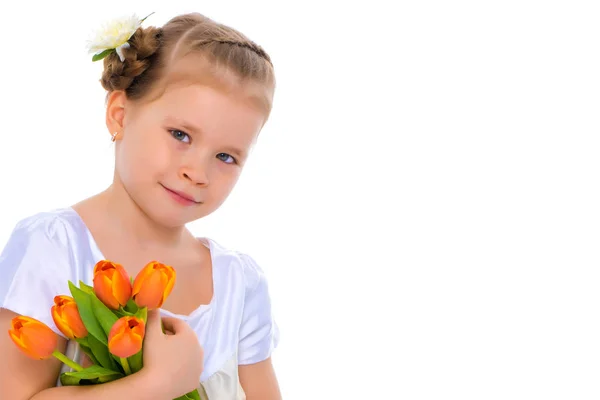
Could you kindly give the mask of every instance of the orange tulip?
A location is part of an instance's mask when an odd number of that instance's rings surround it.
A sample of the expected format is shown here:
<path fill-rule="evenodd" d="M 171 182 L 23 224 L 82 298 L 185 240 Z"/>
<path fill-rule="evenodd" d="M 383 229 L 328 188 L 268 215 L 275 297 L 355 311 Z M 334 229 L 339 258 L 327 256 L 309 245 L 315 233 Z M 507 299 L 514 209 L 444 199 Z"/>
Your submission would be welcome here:
<path fill-rule="evenodd" d="M 146 265 L 137 275 L 133 285 L 133 298 L 136 304 L 140 307 L 146 307 L 150 309 L 160 308 L 172 290 L 175 283 L 176 274 L 173 267 L 154 261 Z"/>
<path fill-rule="evenodd" d="M 125 306 L 131 297 L 132 287 L 131 282 L 127 273 L 121 265 L 110 261 L 102 260 L 95 265 L 93 283 L 94 291 L 98 298 L 108 307 L 115 310 L 120 308 L 120 306 Z"/>
<path fill-rule="evenodd" d="M 19 349 L 31 358 L 38 360 L 46 359 L 52 356 L 58 345 L 58 335 L 42 322 L 32 318 L 24 316 L 17 316 L 12 319 L 11 324 L 11 328 L 8 332 L 10 337 Z"/>
<path fill-rule="evenodd" d="M 108 340 L 108 347 L 110 352 L 116 356 L 123 358 L 126 358 L 132 356 L 141 350 L 145 333 L 145 324 L 142 319 L 132 316 L 125 316 L 117 320 L 110 330 Z"/>
<path fill-rule="evenodd" d="M 87 336 L 88 332 L 82 320 L 78 310 L 78 307 L 75 301 L 72 297 L 62 295 L 54 297 L 54 305 L 51 310 L 52 317 L 59 330 L 66 336 L 71 339 L 83 338 Z"/>

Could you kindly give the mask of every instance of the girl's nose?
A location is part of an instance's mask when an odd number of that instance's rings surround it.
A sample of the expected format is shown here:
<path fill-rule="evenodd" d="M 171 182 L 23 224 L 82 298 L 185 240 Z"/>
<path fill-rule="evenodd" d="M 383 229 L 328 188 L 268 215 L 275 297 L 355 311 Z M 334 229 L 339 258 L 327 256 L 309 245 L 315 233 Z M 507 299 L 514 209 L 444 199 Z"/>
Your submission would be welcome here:
<path fill-rule="evenodd" d="M 195 167 L 197 168 L 183 168 L 181 171 L 181 176 L 186 180 L 195 185 L 202 186 L 207 186 L 209 182 L 205 167 L 203 168 Z"/>

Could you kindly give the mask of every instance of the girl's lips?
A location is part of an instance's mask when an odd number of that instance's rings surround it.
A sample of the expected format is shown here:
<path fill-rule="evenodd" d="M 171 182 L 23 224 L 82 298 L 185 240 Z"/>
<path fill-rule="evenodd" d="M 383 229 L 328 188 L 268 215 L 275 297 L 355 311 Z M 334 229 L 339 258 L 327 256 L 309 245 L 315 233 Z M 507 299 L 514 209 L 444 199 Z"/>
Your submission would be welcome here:
<path fill-rule="evenodd" d="M 197 201 L 191 196 L 183 192 L 178 191 L 170 189 L 162 185 L 161 185 L 171 196 L 173 199 L 181 204 L 186 205 L 194 205 L 201 204 L 201 202 Z"/>

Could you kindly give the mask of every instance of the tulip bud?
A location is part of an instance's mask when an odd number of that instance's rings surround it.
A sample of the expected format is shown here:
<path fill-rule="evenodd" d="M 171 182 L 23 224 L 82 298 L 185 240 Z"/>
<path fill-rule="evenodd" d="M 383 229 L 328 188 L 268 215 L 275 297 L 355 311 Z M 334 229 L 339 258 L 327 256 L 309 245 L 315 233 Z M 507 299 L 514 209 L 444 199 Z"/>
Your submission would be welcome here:
<path fill-rule="evenodd" d="M 132 290 L 131 282 L 127 273 L 121 265 L 110 261 L 102 260 L 95 264 L 93 284 L 95 294 L 109 309 L 117 310 L 121 306 L 125 306 L 130 299 Z"/>
<path fill-rule="evenodd" d="M 12 319 L 9 335 L 18 348 L 28 356 L 33 359 L 39 360 L 46 359 L 52 356 L 58 345 L 58 335 L 42 322 L 32 318 L 24 316 L 17 316 Z"/>
<path fill-rule="evenodd" d="M 150 309 L 160 308 L 172 290 L 175 283 L 176 274 L 174 269 L 170 266 L 154 261 L 147 264 L 137 275 L 133 285 L 133 298 L 136 304 L 140 307 L 146 307 Z"/>
<path fill-rule="evenodd" d="M 110 330 L 108 340 L 108 346 L 110 353 L 111 353 L 118 357 L 125 358 L 130 357 L 139 352 L 142 348 L 145 331 L 145 324 L 143 320 L 134 316 L 125 316 L 117 320 Z"/>
<path fill-rule="evenodd" d="M 54 297 L 54 305 L 51 310 L 52 317 L 58 329 L 66 336 L 71 339 L 77 339 L 86 337 L 88 333 L 79 313 L 77 304 L 72 297 L 62 295 Z"/>

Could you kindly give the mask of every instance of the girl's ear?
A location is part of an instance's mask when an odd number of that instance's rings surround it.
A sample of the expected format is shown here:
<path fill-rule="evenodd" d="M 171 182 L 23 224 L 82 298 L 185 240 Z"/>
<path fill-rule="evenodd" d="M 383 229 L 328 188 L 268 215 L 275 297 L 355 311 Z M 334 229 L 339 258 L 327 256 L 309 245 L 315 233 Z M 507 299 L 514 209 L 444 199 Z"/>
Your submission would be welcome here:
<path fill-rule="evenodd" d="M 117 132 L 121 133 L 123 130 L 123 124 L 124 120 L 125 108 L 126 96 L 124 91 L 114 91 L 109 94 L 107 101 L 106 118 L 106 123 L 109 133 L 109 134 L 113 135 Z"/>

